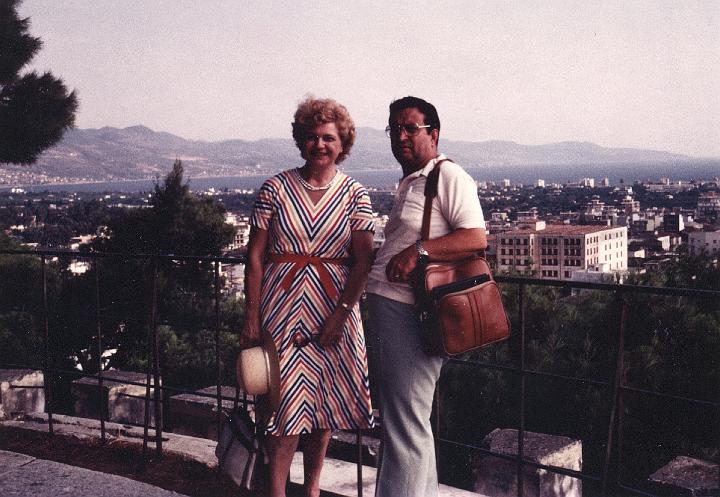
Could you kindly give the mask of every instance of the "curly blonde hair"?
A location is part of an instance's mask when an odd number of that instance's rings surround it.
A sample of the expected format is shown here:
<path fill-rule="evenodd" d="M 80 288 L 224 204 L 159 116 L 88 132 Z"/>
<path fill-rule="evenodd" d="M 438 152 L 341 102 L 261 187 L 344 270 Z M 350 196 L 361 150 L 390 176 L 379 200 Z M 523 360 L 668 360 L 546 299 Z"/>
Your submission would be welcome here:
<path fill-rule="evenodd" d="M 321 124 L 334 123 L 337 127 L 342 147 L 342 151 L 335 162 L 339 163 L 346 159 L 354 143 L 356 133 L 354 123 L 346 107 L 331 99 L 319 99 L 310 95 L 300 102 L 294 116 L 294 121 L 292 125 L 292 135 L 297 146 L 303 153 L 305 140 L 308 131 Z"/>

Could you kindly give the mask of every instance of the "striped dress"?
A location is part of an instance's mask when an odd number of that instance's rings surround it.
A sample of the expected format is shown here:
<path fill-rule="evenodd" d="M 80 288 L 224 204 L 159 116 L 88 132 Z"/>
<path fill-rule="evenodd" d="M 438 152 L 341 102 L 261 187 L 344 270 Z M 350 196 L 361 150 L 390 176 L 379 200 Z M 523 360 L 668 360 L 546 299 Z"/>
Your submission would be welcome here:
<path fill-rule="evenodd" d="M 350 429 L 371 427 L 373 422 L 369 391 L 365 342 L 359 308 L 355 306 L 346 322 L 340 345 L 324 348 L 315 340 L 302 347 L 295 346 L 296 338 L 307 338 L 320 331 L 324 322 L 337 306 L 349 272 L 349 267 L 338 264 L 323 264 L 329 273 L 334 290 L 329 293 L 323 285 L 317 268 L 312 263 L 298 269 L 296 264 L 285 262 L 266 262 L 262 282 L 261 319 L 263 329 L 270 332 L 279 353 L 281 384 L 280 405 L 268 424 L 268 433 L 279 436 L 302 434 L 317 429 Z M 299 171 L 293 168 L 267 180 L 258 193 L 251 220 L 252 225 L 269 232 L 268 251 L 275 254 L 298 254 L 329 258 L 348 258 L 351 250 L 351 231 L 374 231 L 370 201 L 367 192 L 361 184 L 339 171 L 332 186 L 315 205 L 299 181 Z M 287 274 L 296 271 L 289 285 L 282 286 Z"/>

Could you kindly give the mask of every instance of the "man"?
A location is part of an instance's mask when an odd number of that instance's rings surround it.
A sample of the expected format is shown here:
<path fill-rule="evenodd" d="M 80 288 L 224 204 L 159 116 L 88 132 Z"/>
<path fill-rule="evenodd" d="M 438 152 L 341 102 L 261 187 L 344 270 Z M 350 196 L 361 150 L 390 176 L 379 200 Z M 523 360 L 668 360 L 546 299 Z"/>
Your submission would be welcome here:
<path fill-rule="evenodd" d="M 419 497 L 438 496 L 438 485 L 433 436 L 430 421 L 433 395 L 443 362 L 442 358 L 426 356 L 420 340 L 420 325 L 410 284 L 411 274 L 420 263 L 436 260 L 458 260 L 486 247 L 485 226 L 475 183 L 462 168 L 448 159 L 442 163 L 437 197 L 433 200 L 429 240 L 420 241 L 426 178 L 439 160 L 447 159 L 438 150 L 440 123 L 435 107 L 424 100 L 410 96 L 391 102 L 387 133 L 390 138 L 392 152 L 402 169 L 403 175 L 385 231 L 385 242 L 378 252 L 370 274 L 367 289 L 370 320 L 371 378 L 379 387 L 379 401 L 383 439 L 377 476 L 376 497 Z"/>

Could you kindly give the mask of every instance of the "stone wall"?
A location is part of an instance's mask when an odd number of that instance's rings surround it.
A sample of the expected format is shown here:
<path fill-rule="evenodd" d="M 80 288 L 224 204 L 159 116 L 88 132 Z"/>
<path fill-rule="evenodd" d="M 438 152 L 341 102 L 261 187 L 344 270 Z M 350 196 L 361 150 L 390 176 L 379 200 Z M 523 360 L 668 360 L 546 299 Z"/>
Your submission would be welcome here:
<path fill-rule="evenodd" d="M 582 470 L 582 442 L 565 437 L 525 431 L 523 442 L 523 458 L 539 464 L 578 471 Z M 488 455 L 482 455 L 473 460 L 474 490 L 479 493 L 495 497 L 517 497 L 517 466 L 515 462 Z M 523 496 L 528 497 L 582 497 L 582 480 L 530 466 L 524 466 L 523 471 Z M 494 429 L 483 441 L 483 447 L 493 452 L 516 457 L 518 451 L 518 431 L 514 429 Z"/>
<path fill-rule="evenodd" d="M 103 372 L 103 389 L 99 389 L 99 380 L 95 378 L 83 378 L 72 382 L 71 390 L 74 400 L 74 411 L 77 416 L 89 418 L 100 419 L 101 404 L 105 411 L 105 420 L 121 423 L 144 425 L 146 388 L 144 384 L 146 380 L 146 374 L 135 372 L 112 370 Z M 154 427 L 155 419 L 155 404 L 152 398 L 154 394 L 151 388 L 151 399 L 148 405 L 150 410 L 150 425 Z M 136 385 L 127 382 L 140 383 L 144 385 Z M 151 377 L 151 385 L 155 384 Z"/>
<path fill-rule="evenodd" d="M 11 419 L 27 413 L 44 412 L 45 408 L 44 377 L 42 371 L 29 369 L 1 369 L 0 374 L 0 419 Z"/>

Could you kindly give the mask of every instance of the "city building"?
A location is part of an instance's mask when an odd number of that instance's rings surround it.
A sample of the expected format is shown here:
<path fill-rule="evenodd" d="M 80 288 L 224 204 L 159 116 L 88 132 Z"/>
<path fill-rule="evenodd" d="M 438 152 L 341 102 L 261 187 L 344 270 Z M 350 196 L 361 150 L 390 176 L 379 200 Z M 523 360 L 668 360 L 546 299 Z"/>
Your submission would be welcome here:
<path fill-rule="evenodd" d="M 701 219 L 713 221 L 718 219 L 720 216 L 720 193 L 712 191 L 700 194 L 698 198 L 697 211 L 697 217 Z"/>
<path fill-rule="evenodd" d="M 664 231 L 673 232 L 682 232 L 685 228 L 683 216 L 681 213 L 669 213 L 663 215 L 663 227 Z"/>
<path fill-rule="evenodd" d="M 716 229 L 711 231 L 700 231 L 688 233 L 688 245 L 690 253 L 694 255 L 698 255 L 704 252 L 709 255 L 716 255 L 720 254 L 720 229 Z"/>
<path fill-rule="evenodd" d="M 236 229 L 233 240 L 229 245 L 225 247 L 225 251 L 234 251 L 246 247 L 249 240 L 250 232 L 249 216 L 240 216 L 226 211 L 225 218 L 225 222 L 235 227 Z"/>
<path fill-rule="evenodd" d="M 384 230 L 388 220 L 389 216 L 387 215 L 380 215 L 377 213 L 373 213 L 375 228 L 373 244 L 376 249 L 380 247 L 385 241 L 385 237 Z"/>
<path fill-rule="evenodd" d="M 640 212 L 640 202 L 635 200 L 628 194 L 621 202 L 623 209 L 626 215 L 630 216 L 634 213 Z"/>
<path fill-rule="evenodd" d="M 623 227 L 560 225 L 549 225 L 541 229 L 522 229 L 497 234 L 495 251 L 497 259 L 497 268 L 499 272 L 515 271 L 533 273 L 542 278 L 564 280 L 578 279 L 582 277 L 573 273 L 595 273 L 600 276 L 626 272 L 627 268 L 627 229 Z"/>

